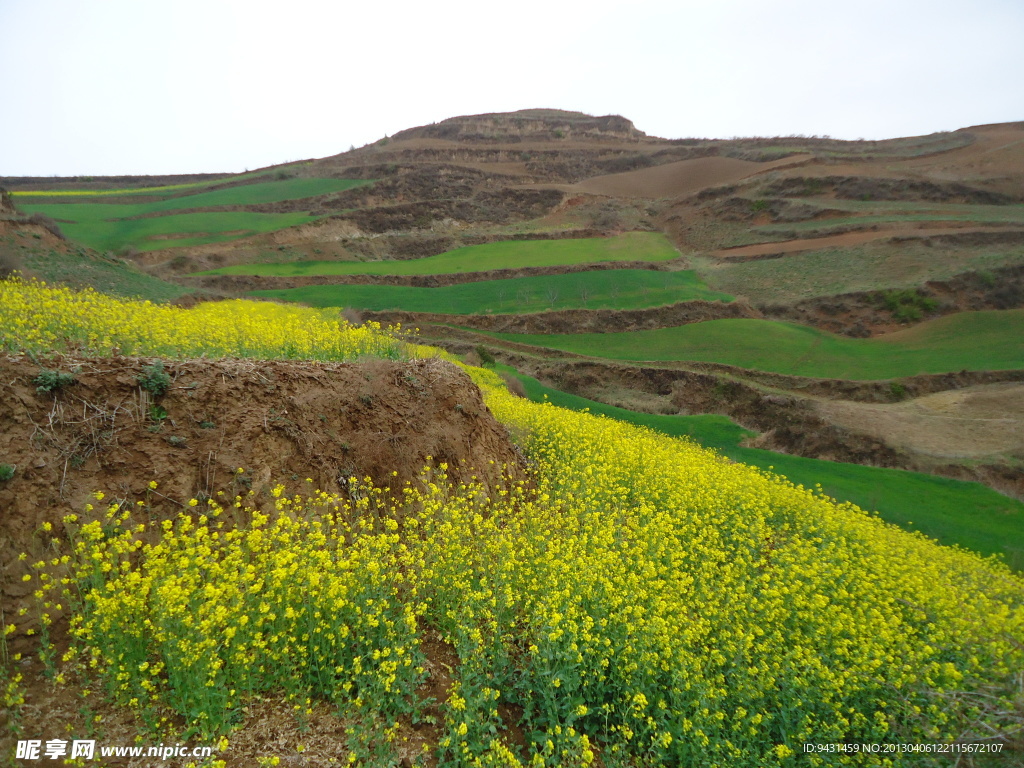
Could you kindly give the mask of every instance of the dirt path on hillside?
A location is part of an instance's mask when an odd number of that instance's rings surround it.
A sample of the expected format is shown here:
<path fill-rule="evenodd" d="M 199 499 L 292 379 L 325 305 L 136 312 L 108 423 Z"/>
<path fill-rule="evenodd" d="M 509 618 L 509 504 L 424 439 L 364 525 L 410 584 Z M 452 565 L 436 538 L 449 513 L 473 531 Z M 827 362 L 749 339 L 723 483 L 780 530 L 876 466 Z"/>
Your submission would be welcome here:
<path fill-rule="evenodd" d="M 870 435 L 900 449 L 947 459 L 957 458 L 976 459 L 1024 453 L 1024 384 L 1007 382 L 983 385 L 933 394 L 902 403 L 884 404 L 855 403 L 847 401 L 824 401 L 817 404 L 817 411 L 830 422 L 852 430 Z"/>

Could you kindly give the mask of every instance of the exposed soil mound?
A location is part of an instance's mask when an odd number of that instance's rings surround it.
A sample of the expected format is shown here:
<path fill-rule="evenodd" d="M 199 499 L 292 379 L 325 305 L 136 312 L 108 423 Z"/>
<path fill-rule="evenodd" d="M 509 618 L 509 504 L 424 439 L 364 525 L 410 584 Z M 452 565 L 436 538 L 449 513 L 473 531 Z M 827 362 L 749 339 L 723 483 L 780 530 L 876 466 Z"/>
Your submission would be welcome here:
<path fill-rule="evenodd" d="M 518 475 L 518 455 L 505 430 L 486 409 L 478 389 L 458 367 L 438 359 L 404 362 L 374 361 L 362 364 L 196 360 L 165 363 L 172 385 L 161 398 L 140 389 L 138 378 L 149 361 L 136 358 L 77 359 L 69 357 L 45 361 L 48 367 L 69 373 L 80 366 L 75 382 L 50 393 L 37 391 L 34 381 L 41 366 L 23 357 L 0 357 L 0 425 L 0 463 L 15 466 L 13 478 L 0 484 L 0 587 L 6 607 L 30 587 L 19 580 L 25 570 L 16 555 L 29 548 L 41 524 L 81 510 L 93 491 L 104 490 L 108 502 L 148 498 L 156 514 L 174 517 L 190 500 L 224 490 L 230 495 L 254 492 L 258 504 L 277 481 L 304 495 L 316 488 L 335 493 L 353 492 L 348 478 L 369 476 L 377 483 L 396 487 L 416 478 L 425 464 L 446 462 L 456 483 L 475 474 L 491 486 L 501 481 L 503 463 Z M 156 492 L 146 489 L 152 479 L 159 483 Z"/>

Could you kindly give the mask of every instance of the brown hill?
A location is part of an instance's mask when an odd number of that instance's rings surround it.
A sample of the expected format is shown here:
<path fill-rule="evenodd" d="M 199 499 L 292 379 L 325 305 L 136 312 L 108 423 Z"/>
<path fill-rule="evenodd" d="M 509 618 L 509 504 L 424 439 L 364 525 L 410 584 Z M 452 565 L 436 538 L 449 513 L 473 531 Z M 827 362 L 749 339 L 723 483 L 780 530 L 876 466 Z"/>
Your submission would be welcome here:
<path fill-rule="evenodd" d="M 506 113 L 496 113 L 455 117 L 430 125 L 404 130 L 394 136 L 394 140 L 404 140 L 430 138 L 464 142 L 511 142 L 534 141 L 608 139 L 638 140 L 647 137 L 630 120 L 618 115 L 596 117 L 577 112 L 552 109 L 529 109 Z"/>

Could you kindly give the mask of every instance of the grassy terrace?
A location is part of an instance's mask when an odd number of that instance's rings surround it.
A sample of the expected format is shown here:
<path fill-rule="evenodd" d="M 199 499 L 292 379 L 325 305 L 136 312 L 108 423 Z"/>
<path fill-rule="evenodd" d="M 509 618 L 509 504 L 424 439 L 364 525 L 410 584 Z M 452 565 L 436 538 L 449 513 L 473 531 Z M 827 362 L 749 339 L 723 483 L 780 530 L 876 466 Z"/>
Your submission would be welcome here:
<path fill-rule="evenodd" d="M 802 376 L 862 380 L 881 380 L 925 373 L 937 373 L 962 370 L 1000 370 L 1024 368 L 1024 310 L 963 312 L 920 324 L 898 332 L 870 339 L 850 339 L 796 324 L 759 320 L 725 319 L 656 330 L 605 334 L 489 334 L 498 338 L 585 355 L 624 360 L 687 360 L 722 363 L 747 368 Z"/>
<path fill-rule="evenodd" d="M 884 520 L 911 531 L 918 531 L 947 545 L 959 545 L 986 555 L 999 554 L 1016 570 L 1024 572 L 1024 504 L 1000 494 L 984 485 L 919 473 L 799 457 L 740 446 L 743 439 L 754 434 L 722 415 L 671 416 L 641 413 L 604 404 L 544 386 L 534 379 L 517 373 L 511 368 L 499 366 L 522 381 L 530 399 L 539 402 L 546 399 L 558 406 L 575 410 L 584 410 L 652 429 L 674 437 L 684 437 L 718 451 L 734 460 L 774 472 L 808 488 L 820 486 L 823 493 L 840 501 L 850 501 L 864 509 L 877 511 Z"/>
<path fill-rule="evenodd" d="M 884 202 L 833 200 L 827 200 L 828 207 L 860 214 L 855 216 L 831 218 L 798 222 L 783 222 L 754 227 L 752 232 L 769 234 L 780 231 L 810 232 L 820 230 L 863 225 L 940 222 L 959 222 L 983 224 L 1024 224 L 1024 205 L 980 205 L 913 203 L 901 201 L 888 201 Z M 816 200 L 800 200 L 813 205 L 820 205 Z"/>
<path fill-rule="evenodd" d="M 187 209 L 280 202 L 337 192 L 367 183 L 359 180 L 319 179 L 291 179 L 252 184 L 191 194 L 152 202 L 128 203 L 75 202 L 41 203 L 19 201 L 19 207 L 30 213 L 38 212 L 56 219 L 69 237 L 99 250 L 113 250 L 129 244 L 143 250 L 219 242 L 296 225 L 311 220 L 305 212 L 285 213 L 257 213 L 245 211 L 212 211 L 175 213 Z"/>
<path fill-rule="evenodd" d="M 962 217 L 966 220 L 984 222 L 1024 223 L 1024 204 L 995 205 L 957 203 L 919 202 L 899 200 L 877 201 L 851 200 L 839 198 L 816 199 L 812 198 L 801 198 L 796 201 L 822 207 L 857 213 L 898 216 L 935 215 Z"/>
<path fill-rule="evenodd" d="M 399 261 L 354 262 L 318 261 L 237 265 L 200 273 L 215 274 L 286 276 L 368 274 L 389 275 L 413 275 L 446 274 L 532 267 L 556 266 L 617 261 L 666 261 L 679 257 L 678 253 L 662 233 L 630 232 L 608 238 L 519 241 L 505 241 L 464 247 L 426 258 Z"/>
<path fill-rule="evenodd" d="M 731 263 L 697 257 L 693 259 L 701 275 L 714 289 L 745 296 L 756 302 L 779 303 L 854 291 L 917 287 L 928 280 L 944 280 L 967 271 L 985 271 L 1020 262 L 1024 255 L 1024 245 L 996 245 L 950 248 L 930 248 L 920 243 L 910 242 L 895 247 L 885 242 L 876 242 L 855 247 L 822 249 L 788 254 L 784 258 Z"/>
<path fill-rule="evenodd" d="M 698 299 L 730 301 L 731 295 L 710 290 L 693 271 L 664 272 L 648 270 L 599 270 L 558 275 L 475 282 L 435 288 L 367 285 L 319 285 L 290 289 L 253 291 L 250 295 L 302 303 L 318 307 L 352 307 L 371 310 L 398 309 L 419 312 L 463 314 L 536 312 L 549 309 L 598 308 L 630 309 L 657 306 Z"/>
<path fill-rule="evenodd" d="M 25 266 L 41 279 L 49 283 L 61 283 L 77 288 L 90 287 L 103 293 L 126 298 L 138 298 L 158 303 L 169 302 L 188 292 L 186 287 L 159 279 L 144 272 L 134 265 L 115 258 L 108 258 L 92 253 L 64 253 L 59 251 L 38 249 L 25 255 Z"/>

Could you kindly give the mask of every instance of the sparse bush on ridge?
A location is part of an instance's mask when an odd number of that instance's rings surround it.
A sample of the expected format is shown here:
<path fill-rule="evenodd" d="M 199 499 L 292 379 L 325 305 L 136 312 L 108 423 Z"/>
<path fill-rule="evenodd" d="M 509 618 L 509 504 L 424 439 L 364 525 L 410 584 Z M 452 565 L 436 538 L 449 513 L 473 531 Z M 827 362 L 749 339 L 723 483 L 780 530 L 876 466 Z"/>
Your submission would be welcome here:
<path fill-rule="evenodd" d="M 938 307 L 938 302 L 917 290 L 906 289 L 885 291 L 880 294 L 880 298 L 884 307 L 893 314 L 893 318 L 901 322 L 913 322 L 921 319 L 923 315 L 933 311 Z"/>

